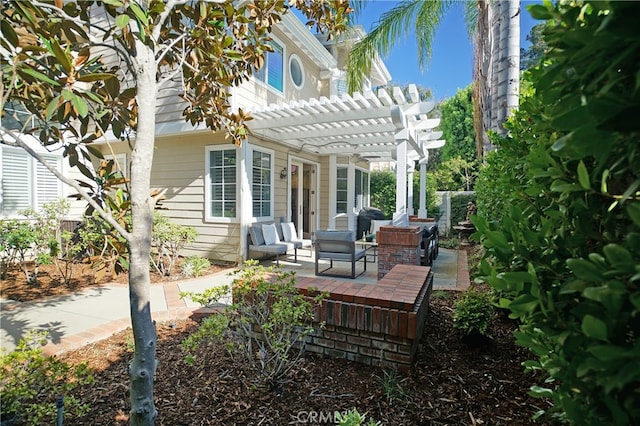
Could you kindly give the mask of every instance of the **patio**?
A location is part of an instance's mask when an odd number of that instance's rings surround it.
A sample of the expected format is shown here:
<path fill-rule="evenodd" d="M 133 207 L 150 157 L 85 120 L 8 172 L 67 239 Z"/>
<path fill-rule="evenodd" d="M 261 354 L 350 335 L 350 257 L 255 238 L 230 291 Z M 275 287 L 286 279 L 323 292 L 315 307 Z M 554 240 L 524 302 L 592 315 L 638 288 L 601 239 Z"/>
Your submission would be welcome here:
<path fill-rule="evenodd" d="M 335 358 L 341 358 L 369 365 L 378 365 L 407 370 L 413 365 L 428 313 L 430 296 L 433 289 L 461 290 L 468 287 L 469 281 L 466 262 L 466 251 L 440 249 L 440 254 L 431 267 L 409 264 L 396 264 L 382 278 L 378 280 L 378 265 L 372 251 L 368 255 L 367 270 L 354 279 L 319 276 L 315 276 L 315 263 L 312 252 L 298 253 L 296 263 L 290 256 L 280 260 L 280 265 L 284 270 L 296 272 L 296 285 L 305 295 L 322 291 L 329 294 L 315 310 L 315 321 L 323 324 L 307 341 L 306 350 Z M 350 273 L 350 262 L 334 262 L 334 272 Z M 358 273 L 363 270 L 363 265 L 358 265 Z M 266 261 L 267 266 L 274 261 Z M 340 271 L 340 263 L 345 263 Z"/>
<path fill-rule="evenodd" d="M 431 267 L 434 275 L 434 281 L 433 286 L 434 290 L 465 290 L 469 285 L 466 250 L 453 250 L 440 248 L 438 256 Z M 312 251 L 303 249 L 298 251 L 298 260 L 294 262 L 292 253 L 280 257 L 280 265 L 284 270 L 295 272 L 297 277 L 313 277 L 319 280 L 323 279 L 354 282 L 365 284 L 374 284 L 378 282 L 377 276 L 378 272 L 377 255 L 374 261 L 373 250 L 367 253 L 367 271 L 354 279 L 329 277 L 315 277 L 315 259 Z M 341 273 L 348 274 L 350 270 L 350 264 L 343 262 L 335 262 L 334 270 Z M 275 265 L 275 259 L 266 259 L 261 262 L 266 266 Z M 357 272 L 362 271 L 362 264 L 357 264 Z M 328 261 L 320 261 L 321 265 L 328 266 Z"/>

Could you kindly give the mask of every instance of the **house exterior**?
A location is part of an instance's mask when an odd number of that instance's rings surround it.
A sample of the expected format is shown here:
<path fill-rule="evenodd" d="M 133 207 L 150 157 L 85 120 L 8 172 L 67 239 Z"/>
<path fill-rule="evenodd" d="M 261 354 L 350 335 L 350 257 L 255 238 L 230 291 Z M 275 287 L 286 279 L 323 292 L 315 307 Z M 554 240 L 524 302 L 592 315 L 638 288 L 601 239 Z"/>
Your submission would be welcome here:
<path fill-rule="evenodd" d="M 265 65 L 247 82 L 232 89 L 232 108 L 250 111 L 253 118 L 248 124 L 252 133 L 240 147 L 231 144 L 222 132 L 213 133 L 203 126 L 194 126 L 184 120 L 181 114 L 186 105 L 180 98 L 180 81 L 160 90 L 156 121 L 156 146 L 152 170 L 152 186 L 164 192 L 163 213 L 176 223 L 194 227 L 200 236 L 184 253 L 237 264 L 251 255 L 247 250 L 248 227 L 253 223 L 278 220 L 295 222 L 300 237 L 312 238 L 317 229 L 355 229 L 358 210 L 369 205 L 369 166 L 372 161 L 396 161 L 398 178 L 396 209 L 396 220 L 405 222 L 412 203 L 411 185 L 407 185 L 416 161 L 422 163 L 421 174 L 425 174 L 429 148 L 441 147 L 440 132 L 431 131 L 439 124 L 439 119 L 429 119 L 427 115 L 433 107 L 432 102 L 420 102 L 415 87 L 406 95 L 398 88 L 373 92 L 371 88 L 388 84 L 392 78 L 381 60 L 376 61 L 364 92 L 351 95 L 345 93 L 346 76 L 344 63 L 352 38 L 363 35 L 362 29 L 355 31 L 354 35 L 329 41 L 313 35 L 293 13 L 287 13 L 272 33 L 274 52 L 268 54 Z M 126 166 L 129 159 L 129 145 L 114 139 L 99 145 L 103 154 Z M 3 190 L 12 178 L 5 169 L 3 148 Z M 425 203 L 422 199 L 419 216 L 426 217 Z M 66 189 L 60 188 L 57 194 L 66 195 Z"/>

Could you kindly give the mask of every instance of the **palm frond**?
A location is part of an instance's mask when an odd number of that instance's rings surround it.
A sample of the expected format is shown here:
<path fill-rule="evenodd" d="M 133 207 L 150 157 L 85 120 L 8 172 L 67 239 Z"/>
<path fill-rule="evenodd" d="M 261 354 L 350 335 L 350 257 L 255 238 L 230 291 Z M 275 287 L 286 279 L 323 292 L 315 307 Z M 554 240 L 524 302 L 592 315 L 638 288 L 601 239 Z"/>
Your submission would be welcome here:
<path fill-rule="evenodd" d="M 365 78 L 370 72 L 372 64 L 372 59 L 379 55 L 386 56 L 399 38 L 405 36 L 409 29 L 418 9 L 426 2 L 422 0 L 404 0 L 396 6 L 382 15 L 370 32 L 351 49 L 347 61 L 347 85 L 350 92 L 356 91 L 362 88 Z"/>
<path fill-rule="evenodd" d="M 428 65 L 432 56 L 432 49 L 436 31 L 444 15 L 451 3 L 450 1 L 444 1 L 426 1 L 422 3 L 422 7 L 418 11 L 415 22 L 415 30 L 418 53 L 418 63 L 420 70 L 424 70 Z"/>
<path fill-rule="evenodd" d="M 476 33 L 477 26 L 478 22 L 478 10 L 479 12 L 478 0 L 466 0 L 463 9 L 465 26 L 467 30 L 469 38 L 473 39 Z"/>

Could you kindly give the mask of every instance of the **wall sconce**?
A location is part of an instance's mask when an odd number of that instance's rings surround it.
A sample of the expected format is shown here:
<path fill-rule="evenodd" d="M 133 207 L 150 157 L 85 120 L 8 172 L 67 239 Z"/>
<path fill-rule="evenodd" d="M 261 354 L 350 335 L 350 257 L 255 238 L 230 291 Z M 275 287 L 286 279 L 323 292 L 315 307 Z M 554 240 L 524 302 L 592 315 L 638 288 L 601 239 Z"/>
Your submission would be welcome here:
<path fill-rule="evenodd" d="M 287 177 L 287 167 L 284 167 L 280 173 L 280 178 L 282 179 L 286 179 Z"/>

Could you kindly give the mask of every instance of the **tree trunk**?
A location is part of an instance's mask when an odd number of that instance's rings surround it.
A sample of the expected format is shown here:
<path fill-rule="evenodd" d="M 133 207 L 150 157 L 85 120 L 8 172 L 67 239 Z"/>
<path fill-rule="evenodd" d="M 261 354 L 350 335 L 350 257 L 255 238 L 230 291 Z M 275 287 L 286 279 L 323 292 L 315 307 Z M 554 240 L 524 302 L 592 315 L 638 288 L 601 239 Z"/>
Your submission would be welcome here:
<path fill-rule="evenodd" d="M 478 92 L 476 102 L 480 101 L 480 110 L 478 115 L 484 116 L 483 152 L 483 156 L 493 148 L 486 135 L 486 130 L 491 130 L 501 135 L 505 135 L 506 131 L 503 124 L 513 110 L 518 107 L 519 91 L 520 23 L 520 7 L 519 0 L 513 0 L 489 2 L 485 0 L 479 0 L 478 51 L 479 58 L 478 71 Z"/>
<path fill-rule="evenodd" d="M 153 399 L 153 384 L 157 364 L 156 355 L 156 329 L 151 317 L 150 294 L 150 271 L 149 264 L 151 244 L 152 220 L 154 203 L 150 195 L 151 166 L 153 157 L 155 129 L 155 114 L 157 95 L 156 66 L 153 50 L 138 41 L 136 46 L 137 52 L 134 65 L 137 85 L 138 124 L 134 148 L 131 154 L 131 180 L 130 187 L 132 223 L 132 234 L 129 244 L 130 261 L 129 276 L 129 288 L 131 317 L 135 346 L 134 356 L 129 368 L 130 380 L 130 400 L 131 406 L 130 425 L 153 425 L 157 414 Z"/>

